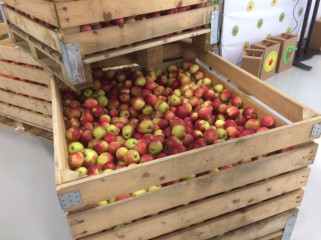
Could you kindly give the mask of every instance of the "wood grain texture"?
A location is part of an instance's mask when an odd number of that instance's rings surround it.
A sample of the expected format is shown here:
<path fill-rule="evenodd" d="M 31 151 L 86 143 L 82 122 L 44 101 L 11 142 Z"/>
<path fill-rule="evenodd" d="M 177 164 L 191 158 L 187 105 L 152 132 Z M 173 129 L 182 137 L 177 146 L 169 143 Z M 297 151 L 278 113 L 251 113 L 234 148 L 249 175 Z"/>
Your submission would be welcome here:
<path fill-rule="evenodd" d="M 67 34 L 62 37 L 62 42 L 67 43 L 78 42 L 80 46 L 80 50 L 82 54 L 89 54 L 103 50 L 122 46 L 145 40 L 191 28 L 194 27 L 204 25 L 210 23 L 211 19 L 211 13 L 215 8 L 212 6 L 207 7 L 170 15 L 129 23 L 119 26 L 115 26 L 91 31 L 72 34 Z"/>
<path fill-rule="evenodd" d="M 308 168 L 303 168 L 259 183 L 235 190 L 198 202 L 147 218 L 139 223 L 129 224 L 117 233 L 109 233 L 104 237 L 116 238 L 120 233 L 126 236 L 126 239 L 148 239 L 162 235 L 211 218 L 232 211 L 251 205 L 256 203 L 300 188 L 306 185 L 310 169 Z M 186 202 L 192 200 L 187 194 L 179 196 L 180 191 L 176 194 L 172 191 L 165 190 L 160 193 L 143 197 L 134 198 L 108 205 L 104 207 L 100 207 L 69 215 L 68 220 L 74 238 L 80 238 L 114 226 L 120 224 L 144 217 L 149 214 L 153 214 L 164 210 L 166 204 L 173 204 L 179 197 L 181 201 L 183 197 Z M 213 188 L 203 183 L 206 181 L 199 181 L 199 194 L 199 198 L 204 197 L 204 193 L 208 188 L 209 194 L 213 194 Z M 213 181 L 219 185 L 222 183 L 219 175 L 213 174 Z M 234 168 L 235 178 L 242 178 L 243 171 L 238 172 L 238 168 Z M 141 231 L 134 231 L 139 228 Z M 140 207 L 144 204 L 144 208 Z M 108 216 L 108 221 L 105 217 Z"/>

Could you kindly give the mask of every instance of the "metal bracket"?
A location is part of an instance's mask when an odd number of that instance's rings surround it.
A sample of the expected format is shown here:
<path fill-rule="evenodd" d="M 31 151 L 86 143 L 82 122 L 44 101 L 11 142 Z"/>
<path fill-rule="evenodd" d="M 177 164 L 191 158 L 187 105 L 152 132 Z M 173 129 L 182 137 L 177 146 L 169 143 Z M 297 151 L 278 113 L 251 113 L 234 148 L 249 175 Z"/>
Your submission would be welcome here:
<path fill-rule="evenodd" d="M 218 42 L 219 36 L 219 22 L 220 12 L 218 11 L 213 11 L 211 17 L 211 33 L 210 44 L 214 44 Z"/>
<path fill-rule="evenodd" d="M 66 209 L 70 208 L 74 206 L 77 206 L 82 204 L 82 200 L 81 198 L 80 191 L 79 190 L 75 190 L 77 191 L 70 192 L 63 194 L 58 195 L 59 201 L 62 209 Z"/>
<path fill-rule="evenodd" d="M 319 124 L 315 124 L 312 129 L 311 136 L 310 136 L 311 138 L 314 137 L 321 135 L 321 123 L 317 123 Z"/>
<path fill-rule="evenodd" d="M 284 232 L 282 236 L 282 240 L 290 240 L 295 224 L 297 217 L 293 217 L 295 218 L 290 218 L 292 219 L 287 220 L 286 225 L 284 229 Z"/>
<path fill-rule="evenodd" d="M 80 51 L 79 43 L 77 42 L 69 43 L 65 44 L 60 40 L 59 39 L 60 47 L 64 64 L 68 80 L 71 84 L 76 85 L 81 83 L 86 82 L 84 68 Z"/>

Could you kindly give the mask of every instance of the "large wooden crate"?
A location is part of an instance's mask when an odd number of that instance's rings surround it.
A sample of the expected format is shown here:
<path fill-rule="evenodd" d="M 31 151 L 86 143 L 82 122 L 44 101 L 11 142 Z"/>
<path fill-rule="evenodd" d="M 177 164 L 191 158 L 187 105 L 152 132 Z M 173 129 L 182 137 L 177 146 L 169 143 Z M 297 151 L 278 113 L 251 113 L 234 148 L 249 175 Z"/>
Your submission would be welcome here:
<path fill-rule="evenodd" d="M 92 80 L 90 64 L 97 61 L 156 46 L 192 37 L 195 44 L 201 46 L 205 51 L 210 49 L 210 27 L 212 12 L 217 8 L 211 1 L 195 0 L 182 1 L 172 0 L 160 3 L 146 0 L 126 1 L 120 1 L 116 0 L 110 1 L 91 0 L 77 1 L 15 0 L 5 0 L 4 12 L 9 23 L 16 43 L 30 53 L 43 64 L 49 68 L 56 76 L 75 90 L 83 89 L 91 84 Z M 126 17 L 149 14 L 179 7 L 193 6 L 206 2 L 208 6 L 174 14 L 166 15 L 116 26 L 102 28 L 86 32 L 80 32 L 81 25 L 107 21 Z M 197 30 L 189 31 L 193 28 Z"/>
<path fill-rule="evenodd" d="M 50 82 L 53 81 L 53 75 L 43 69 L 41 65 L 31 57 L 11 42 L 10 38 L 0 40 L 0 115 L 28 125 L 49 131 L 52 131 L 52 112 L 51 97 Z M 3 120 L 0 124 L 5 125 L 8 121 Z"/>
<path fill-rule="evenodd" d="M 62 105 L 57 85 L 52 85 L 55 156 L 55 173 L 58 196 L 63 209 L 67 212 L 68 221 L 74 238 L 91 240 L 106 239 L 211 239 L 270 239 L 281 235 L 287 221 L 296 216 L 296 208 L 301 204 L 303 193 L 302 187 L 306 186 L 310 170 L 307 166 L 313 163 L 318 146 L 313 140 L 319 137 L 321 118 L 319 114 L 294 100 L 250 74 L 212 53 L 195 52 L 192 48 L 183 48 L 181 56 L 188 59 L 198 59 L 258 99 L 284 117 L 286 121 L 273 114 L 246 94 L 240 91 L 225 81 L 218 75 L 204 67 L 202 69 L 215 83 L 221 83 L 235 95 L 241 96 L 245 106 L 252 106 L 256 108 L 259 116 L 268 115 L 275 116 L 276 128 L 270 130 L 160 159 L 150 162 L 87 178 L 69 169 Z M 239 164 L 234 167 L 173 184 L 160 189 L 103 206 L 95 207 L 98 202 L 149 187 L 183 178 L 192 174 L 199 173 L 229 164 L 236 163 L 248 158 L 257 159 L 245 164 Z M 278 151 L 291 146 L 295 146 L 292 150 L 284 152 Z M 261 157 L 271 152 L 275 153 L 267 157 Z"/>

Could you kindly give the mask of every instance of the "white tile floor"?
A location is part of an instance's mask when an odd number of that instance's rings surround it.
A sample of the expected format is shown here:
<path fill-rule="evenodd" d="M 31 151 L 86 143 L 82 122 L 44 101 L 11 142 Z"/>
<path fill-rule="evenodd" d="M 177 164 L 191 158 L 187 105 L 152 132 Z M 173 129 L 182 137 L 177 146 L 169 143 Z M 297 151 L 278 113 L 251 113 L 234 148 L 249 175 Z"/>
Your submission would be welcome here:
<path fill-rule="evenodd" d="M 0 224 L 0 240 L 67 240 L 72 239 L 65 216 L 59 205 L 55 191 L 53 157 L 53 145 L 28 136 L 0 127 Z M 313 70 L 307 72 L 296 68 L 287 71 L 277 75 L 266 82 L 274 86 L 316 110 L 321 112 L 321 79 L 320 75 L 321 71 L 321 56 L 316 56 L 311 60 L 307 61 L 306 63 L 313 65 Z M 312 170 L 302 205 L 300 208 L 299 216 L 291 240 L 321 240 L 321 234 L 320 222 L 321 216 L 321 152 L 320 149 L 314 164 Z"/>

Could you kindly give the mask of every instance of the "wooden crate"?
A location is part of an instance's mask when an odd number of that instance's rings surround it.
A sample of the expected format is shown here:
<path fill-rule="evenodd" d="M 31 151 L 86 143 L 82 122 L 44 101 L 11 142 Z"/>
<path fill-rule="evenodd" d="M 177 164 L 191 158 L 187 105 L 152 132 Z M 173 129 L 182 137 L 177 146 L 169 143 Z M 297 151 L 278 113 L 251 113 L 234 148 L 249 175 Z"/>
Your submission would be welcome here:
<path fill-rule="evenodd" d="M 115 0 L 111 1 L 88 0 L 80 1 L 13 0 L 5 0 L 4 11 L 17 44 L 31 54 L 74 90 L 84 89 L 92 84 L 92 80 L 90 64 L 99 60 L 113 57 L 192 37 L 194 42 L 205 50 L 210 50 L 210 27 L 212 11 L 218 8 L 209 0 L 206 7 L 194 9 L 184 12 L 128 23 L 122 25 L 98 29 L 86 32 L 80 32 L 81 25 L 107 21 L 125 17 L 147 14 L 179 7 L 184 7 L 198 4 L 208 1 L 198 0 L 179 1 L 173 0 L 160 3 L 143 0 L 137 0 L 132 2 Z M 52 26 L 47 27 L 22 13 L 26 13 L 35 18 Z M 193 32 L 188 29 L 203 26 Z M 168 36 L 169 34 L 181 32 L 181 33 Z"/>
<path fill-rule="evenodd" d="M 250 238 L 243 234 L 243 239 L 253 239 L 258 237 L 275 236 L 283 229 L 288 213 L 292 214 L 294 209 L 301 204 L 303 193 L 302 187 L 306 186 L 310 170 L 307 166 L 313 163 L 319 145 L 312 141 L 320 136 L 311 137 L 312 128 L 321 123 L 321 116 L 317 113 L 218 56 L 212 53 L 195 52 L 192 48 L 183 48 L 182 57 L 189 59 L 194 58 L 200 60 L 233 82 L 289 120 L 290 124 L 275 116 L 276 128 L 263 132 L 171 156 L 135 166 L 87 178 L 69 169 L 64 123 L 61 101 L 57 85 L 52 84 L 55 158 L 55 173 L 58 196 L 67 215 L 72 234 L 75 239 L 174 239 L 198 239 L 223 238 L 222 234 L 241 234 L 238 229 L 246 226 Z M 238 162 L 242 159 L 253 158 L 272 152 L 276 153 L 268 157 L 261 157 L 254 161 L 231 168 L 167 186 L 160 189 L 103 206 L 95 207 L 98 202 L 152 186 L 165 183 L 222 166 Z M 221 83 L 235 95 L 241 96 L 245 105 L 256 107 L 259 116 L 274 115 L 248 96 L 229 84 L 216 74 L 202 67 L 205 74 L 217 83 Z M 273 224 L 256 235 L 251 231 L 250 224 L 260 224 L 259 220 Z M 296 146 L 293 150 L 285 152 L 277 151 L 292 146 Z M 281 216 L 278 224 L 268 220 L 271 218 L 276 220 Z M 68 196 L 75 201 L 69 206 Z"/>
<path fill-rule="evenodd" d="M 11 42 L 10 38 L 0 40 L 0 110 L 0 114 L 15 121 L 25 123 L 29 125 L 49 131 L 52 131 L 52 115 L 51 96 L 50 83 L 53 79 L 53 75 L 46 71 L 44 71 L 41 65 L 31 57 Z"/>

